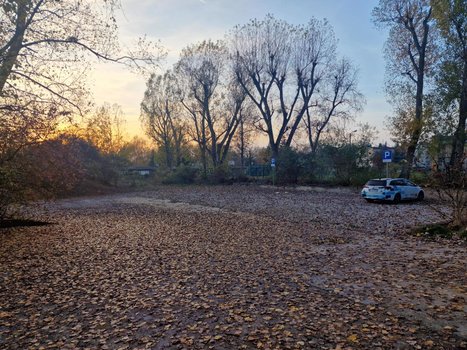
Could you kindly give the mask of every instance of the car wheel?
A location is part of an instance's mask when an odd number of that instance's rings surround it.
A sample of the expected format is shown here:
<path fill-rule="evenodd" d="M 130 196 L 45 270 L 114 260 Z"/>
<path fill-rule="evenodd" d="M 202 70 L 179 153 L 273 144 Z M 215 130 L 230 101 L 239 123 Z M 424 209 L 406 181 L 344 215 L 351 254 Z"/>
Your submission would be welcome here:
<path fill-rule="evenodd" d="M 394 197 L 393 202 L 395 204 L 400 203 L 401 199 L 401 195 L 400 193 L 396 193 Z"/>
<path fill-rule="evenodd" d="M 417 199 L 418 201 L 422 201 L 424 198 L 424 192 L 422 191 L 421 190 L 418 194 Z"/>

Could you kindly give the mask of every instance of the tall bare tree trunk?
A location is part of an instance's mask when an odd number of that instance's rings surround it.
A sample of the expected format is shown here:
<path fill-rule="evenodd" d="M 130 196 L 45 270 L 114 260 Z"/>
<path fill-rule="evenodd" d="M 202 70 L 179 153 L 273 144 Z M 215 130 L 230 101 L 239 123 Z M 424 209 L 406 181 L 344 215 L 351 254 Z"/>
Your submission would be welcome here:
<path fill-rule="evenodd" d="M 426 72 L 425 61 L 428 42 L 428 36 L 430 28 L 429 23 L 432 11 L 431 7 L 423 21 L 423 32 L 421 43 L 416 30 L 409 17 L 404 24 L 406 28 L 410 33 L 413 39 L 413 43 L 418 53 L 418 62 L 416 62 L 411 50 L 411 44 L 408 45 L 408 54 L 411 60 L 417 74 L 416 83 L 416 102 L 414 126 L 406 152 L 406 163 L 404 163 L 401 170 L 400 177 L 409 178 L 413 164 L 416 150 L 422 132 L 423 124 L 423 110 L 424 88 L 424 80 Z"/>
<path fill-rule="evenodd" d="M 240 124 L 239 136 L 240 140 L 240 160 L 242 171 L 245 165 L 245 136 L 244 123 L 244 119 L 242 118 L 241 117 Z"/>
<path fill-rule="evenodd" d="M 205 120 L 203 116 L 202 119 L 202 123 L 201 127 L 202 135 L 202 141 L 200 145 L 201 155 L 202 164 L 203 168 L 203 177 L 207 179 L 207 166 L 206 147 L 207 149 L 206 129 Z"/>
<path fill-rule="evenodd" d="M 421 55 L 419 60 L 420 64 L 419 67 L 422 72 L 418 74 L 417 81 L 416 100 L 415 119 L 414 126 L 406 152 L 406 161 L 403 165 L 400 173 L 400 177 L 409 178 L 410 176 L 412 166 L 414 161 L 416 149 L 419 141 L 422 130 L 423 122 L 422 120 L 423 116 L 423 96 L 424 74 L 424 56 Z"/>
<path fill-rule="evenodd" d="M 17 61 L 17 58 L 22 47 L 26 27 L 28 8 L 28 2 L 24 1 L 20 1 L 18 4 L 15 32 L 10 42 L 9 48 L 8 48 L 6 53 L 2 53 L 0 69 L 0 95 L 2 95 L 4 87 L 9 76 L 12 70 L 14 65 Z"/>
<path fill-rule="evenodd" d="M 466 130 L 467 108 L 467 60 L 464 60 L 463 78 L 462 83 L 462 87 L 459 110 L 459 119 L 457 127 L 453 138 L 452 147 L 452 151 L 450 161 L 450 166 L 455 168 L 459 170 L 462 169 L 464 158 L 464 151 L 466 140 Z"/>

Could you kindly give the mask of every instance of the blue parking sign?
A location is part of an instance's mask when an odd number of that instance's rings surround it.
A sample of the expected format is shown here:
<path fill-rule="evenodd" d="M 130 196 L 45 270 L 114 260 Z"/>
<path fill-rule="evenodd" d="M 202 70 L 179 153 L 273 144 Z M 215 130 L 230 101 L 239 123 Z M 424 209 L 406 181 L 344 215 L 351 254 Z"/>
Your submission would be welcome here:
<path fill-rule="evenodd" d="M 276 166 L 276 162 L 275 158 L 271 158 L 271 167 L 275 167 Z"/>
<path fill-rule="evenodd" d="M 392 162 L 392 151 L 390 150 L 384 150 L 383 153 L 383 157 L 382 159 L 383 163 L 387 163 Z"/>

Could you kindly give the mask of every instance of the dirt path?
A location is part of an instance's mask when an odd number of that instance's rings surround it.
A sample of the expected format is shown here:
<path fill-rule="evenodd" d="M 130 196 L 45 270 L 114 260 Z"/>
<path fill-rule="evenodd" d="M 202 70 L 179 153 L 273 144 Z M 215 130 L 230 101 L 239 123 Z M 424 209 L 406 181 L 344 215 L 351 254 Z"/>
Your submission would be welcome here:
<path fill-rule="evenodd" d="M 430 242 L 404 235 L 403 231 L 412 225 L 440 219 L 426 204 L 412 203 L 395 206 L 367 204 L 351 191 L 298 191 L 283 189 L 233 186 L 227 187 L 165 187 L 153 192 L 67 200 L 48 205 L 47 210 L 37 212 L 38 218 L 55 222 L 53 226 L 9 229 L 0 233 L 0 349 L 74 348 L 105 349 L 258 349 L 431 349 L 461 349 L 467 347 L 467 305 L 466 246 L 448 242 Z"/>

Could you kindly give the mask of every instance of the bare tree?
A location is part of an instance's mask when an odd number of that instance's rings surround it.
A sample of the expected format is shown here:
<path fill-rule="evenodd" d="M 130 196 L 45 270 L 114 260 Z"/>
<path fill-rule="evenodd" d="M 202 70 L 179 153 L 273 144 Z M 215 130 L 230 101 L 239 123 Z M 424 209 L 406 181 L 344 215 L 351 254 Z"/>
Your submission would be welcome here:
<path fill-rule="evenodd" d="M 281 143 L 290 146 L 294 137 L 305 114 L 315 103 L 312 99 L 324 75 L 328 69 L 328 63 L 333 61 L 335 55 L 336 41 L 331 27 L 327 21 L 320 21 L 313 19 L 305 26 L 294 26 L 268 15 L 263 21 L 252 20 L 248 24 L 234 28 L 230 36 L 236 76 L 238 81 L 261 115 L 261 119 L 256 126 L 267 135 L 273 156 L 277 157 Z"/>
<path fill-rule="evenodd" d="M 169 168 L 180 165 L 181 161 L 182 146 L 184 145 L 186 128 L 181 116 L 182 116 L 180 98 L 180 94 L 175 76 L 172 71 L 168 71 L 162 75 L 152 75 L 147 83 L 147 88 L 141 106 L 141 121 L 146 133 L 164 153 L 166 165 Z"/>
<path fill-rule="evenodd" d="M 150 143 L 147 139 L 139 136 L 134 136 L 131 140 L 127 141 L 119 152 L 119 156 L 123 157 L 126 160 L 133 165 L 147 165 L 150 163 L 152 150 Z"/>
<path fill-rule="evenodd" d="M 11 159 L 18 149 L 46 139 L 60 122 L 79 113 L 84 114 L 89 110 L 88 95 L 84 81 L 91 57 L 103 60 L 131 64 L 140 67 L 146 63 L 154 64 L 160 57 L 160 51 L 157 45 L 142 46 L 127 54 L 121 55 L 117 37 L 117 28 L 115 13 L 119 6 L 118 0 L 101 1 L 85 0 L 81 1 L 71 0 L 4 0 L 0 8 L 0 137 L 1 153 L 9 156 L 2 159 Z M 14 139 L 14 143 L 9 142 Z"/>
<path fill-rule="evenodd" d="M 246 155 L 251 149 L 252 143 L 252 139 L 256 132 L 256 128 L 254 126 L 254 119 L 255 121 L 254 113 L 255 107 L 250 103 L 245 103 L 240 113 L 238 130 L 234 138 L 234 148 L 238 153 L 240 157 L 240 164 L 242 168 L 246 165 L 245 163 Z"/>
<path fill-rule="evenodd" d="M 189 119 L 187 132 L 191 140 L 195 142 L 198 148 L 200 156 L 203 169 L 203 175 L 206 179 L 207 175 L 207 170 L 208 136 L 209 138 L 205 115 L 201 109 L 200 111 L 198 102 L 194 99 L 190 98 L 188 90 L 183 88 L 179 91 L 183 91 L 181 99 L 181 103 L 183 106 L 187 115 L 187 121 Z"/>
<path fill-rule="evenodd" d="M 352 117 L 352 112 L 360 110 L 364 99 L 357 87 L 357 73 L 350 61 L 346 59 L 341 59 L 329 72 L 322 81 L 321 89 L 317 99 L 316 105 L 306 110 L 306 115 L 304 122 L 306 129 L 309 143 L 312 154 L 316 153 L 321 135 L 328 126 L 331 120 L 337 118 L 346 120 Z"/>
<path fill-rule="evenodd" d="M 214 42 L 210 41 L 205 41 L 198 44 L 189 46 L 183 50 L 179 61 L 175 67 L 181 79 L 185 92 L 182 102 L 192 120 L 192 136 L 199 146 L 201 151 L 204 169 L 206 169 L 206 153 L 209 152 L 213 167 L 223 164 L 226 159 L 232 140 L 240 121 L 240 115 L 245 96 L 242 90 L 231 76 L 228 61 L 228 52 L 225 43 L 221 41 Z"/>
<path fill-rule="evenodd" d="M 67 68 L 71 63 L 78 62 L 83 63 L 84 58 L 89 54 L 103 60 L 141 65 L 143 63 L 154 63 L 158 57 L 151 54 L 142 47 L 121 56 L 117 38 L 117 26 L 115 18 L 115 12 L 119 5 L 117 0 L 101 1 L 86 0 L 82 1 L 68 0 L 5 0 L 0 10 L 0 95 L 4 97 L 10 95 L 15 91 L 27 92 L 33 94 L 31 90 L 25 91 L 25 85 L 31 85 L 36 90 L 45 91 L 52 96 L 72 104 L 71 94 L 74 88 L 65 78 L 71 73 Z M 22 80 L 22 84 L 18 84 L 15 80 Z"/>
<path fill-rule="evenodd" d="M 408 114 L 412 120 L 410 124 L 412 128 L 406 151 L 406 161 L 401 171 L 401 176 L 409 177 L 415 154 L 423 126 L 423 107 L 426 75 L 432 67 L 435 40 L 433 39 L 432 20 L 432 9 L 428 0 L 380 0 L 379 6 L 373 10 L 374 23 L 390 28 L 389 37 L 386 44 L 387 70 L 389 78 L 388 89 L 392 99 L 402 91 L 410 94 L 414 99 L 415 108 L 414 115 Z M 415 84 L 415 94 L 413 87 L 407 84 Z"/>
<path fill-rule="evenodd" d="M 441 137 L 434 137 L 428 150 L 434 166 L 434 168 L 430 175 L 430 184 L 435 190 L 438 196 L 449 208 L 449 213 L 431 207 L 448 220 L 448 225 L 456 229 L 466 227 L 462 225 L 467 224 L 467 172 L 460 167 L 454 167 L 450 166 L 449 161 L 446 160 L 449 156 L 446 151 L 446 141 Z M 467 156 L 460 159 L 461 164 L 467 161 Z M 445 157 L 439 157 L 444 153 Z"/>
<path fill-rule="evenodd" d="M 154 64 L 160 57 L 159 47 L 150 43 L 144 46 L 144 39 L 139 40 L 141 45 L 126 54 L 121 54 L 124 50 L 119 47 L 115 14 L 120 5 L 118 0 L 95 1 L 91 0 L 2 0 L 0 7 L 0 175 L 0 192 L 7 191 L 13 202 L 17 197 L 15 191 L 21 192 L 21 182 L 17 182 L 18 186 L 8 189 L 9 180 L 29 180 L 20 176 L 22 169 L 20 164 L 16 160 L 18 156 L 24 157 L 31 150 L 40 149 L 40 143 L 51 144 L 47 140 L 53 137 L 60 123 L 71 120 L 72 116 L 78 114 L 85 115 L 89 108 L 89 95 L 84 82 L 92 59 L 124 63 L 137 68 L 147 63 Z M 23 187 L 34 189 L 25 182 Z M 36 159 L 45 162 L 45 157 Z M 77 168 L 70 167 L 71 172 Z M 36 173 L 38 178 L 43 174 Z"/>
<path fill-rule="evenodd" d="M 84 131 L 84 136 L 86 140 L 97 148 L 104 154 L 116 154 L 123 148 L 125 136 L 124 130 L 125 122 L 122 110 L 120 106 L 116 104 L 105 104 L 95 110 L 96 111 L 87 119 Z"/>

